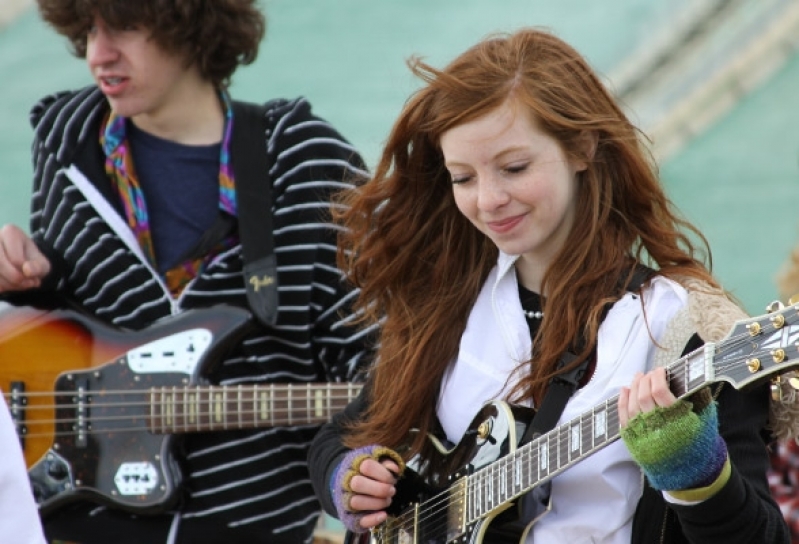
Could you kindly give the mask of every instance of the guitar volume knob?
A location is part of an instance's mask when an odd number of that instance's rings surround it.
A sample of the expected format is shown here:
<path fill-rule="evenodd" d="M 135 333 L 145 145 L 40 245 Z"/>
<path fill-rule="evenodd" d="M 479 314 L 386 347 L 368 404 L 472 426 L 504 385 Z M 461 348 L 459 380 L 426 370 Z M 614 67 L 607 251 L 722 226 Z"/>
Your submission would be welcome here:
<path fill-rule="evenodd" d="M 56 461 L 49 464 L 47 468 L 47 474 L 51 477 L 56 480 L 62 480 L 66 478 L 68 474 L 68 472 L 61 462 Z"/>

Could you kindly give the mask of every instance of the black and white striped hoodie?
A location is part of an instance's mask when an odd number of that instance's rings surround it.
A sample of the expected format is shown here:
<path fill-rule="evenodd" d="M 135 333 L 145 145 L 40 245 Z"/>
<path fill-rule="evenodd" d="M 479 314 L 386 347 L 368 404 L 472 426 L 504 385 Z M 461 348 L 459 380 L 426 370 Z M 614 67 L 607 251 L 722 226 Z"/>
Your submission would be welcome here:
<path fill-rule="evenodd" d="M 351 328 L 346 312 L 354 293 L 345 289 L 335 262 L 335 229 L 328 220 L 329 193 L 346 186 L 346 179 L 365 174 L 362 160 L 354 148 L 325 121 L 313 115 L 309 103 L 302 98 L 269 102 L 265 141 L 272 169 L 263 175 L 271 180 L 275 247 L 278 268 L 279 306 L 275 328 L 260 327 L 207 377 L 217 384 L 338 381 L 351 379 L 368 359 L 368 333 Z M 177 298 L 172 298 L 156 272 L 146 261 L 122 214 L 120 204 L 103 169 L 104 156 L 98 142 L 101 121 L 109 105 L 95 86 L 78 91 L 47 96 L 32 109 L 34 177 L 30 233 L 55 266 L 46 286 L 66 294 L 99 319 L 115 326 L 139 330 L 162 318 L 190 309 L 224 304 L 247 308 L 241 245 L 229 249 L 214 260 Z M 223 526 L 227 541 L 268 542 L 307 542 L 320 510 L 306 470 L 306 452 L 317 427 L 296 426 L 256 430 L 186 435 L 184 466 L 185 498 L 179 512 L 178 542 L 203 542 Z"/>

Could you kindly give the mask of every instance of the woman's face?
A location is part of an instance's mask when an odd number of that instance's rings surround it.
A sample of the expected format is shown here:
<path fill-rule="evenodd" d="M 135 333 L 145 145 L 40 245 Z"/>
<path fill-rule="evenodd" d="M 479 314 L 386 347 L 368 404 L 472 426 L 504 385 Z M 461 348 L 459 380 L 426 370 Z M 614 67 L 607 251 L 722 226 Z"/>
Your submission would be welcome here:
<path fill-rule="evenodd" d="M 564 244 L 574 224 L 577 189 L 577 172 L 584 170 L 586 165 L 568 160 L 558 142 L 540 129 L 523 107 L 508 101 L 499 108 L 481 117 L 446 131 L 440 139 L 446 167 L 451 176 L 455 201 L 460 211 L 503 252 L 522 256 L 516 267 L 524 287 L 538 291 L 541 279 L 547 268 Z"/>

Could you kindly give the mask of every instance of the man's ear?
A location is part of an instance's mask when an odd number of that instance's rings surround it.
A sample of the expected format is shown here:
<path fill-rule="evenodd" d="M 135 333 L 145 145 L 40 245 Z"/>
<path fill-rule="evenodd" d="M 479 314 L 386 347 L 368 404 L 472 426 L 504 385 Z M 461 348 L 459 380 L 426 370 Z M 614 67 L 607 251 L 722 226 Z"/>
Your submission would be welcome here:
<path fill-rule="evenodd" d="M 593 161 L 598 143 L 598 137 L 596 131 L 583 131 L 579 137 L 578 147 L 580 155 L 574 163 L 576 173 L 586 170 L 589 162 Z"/>

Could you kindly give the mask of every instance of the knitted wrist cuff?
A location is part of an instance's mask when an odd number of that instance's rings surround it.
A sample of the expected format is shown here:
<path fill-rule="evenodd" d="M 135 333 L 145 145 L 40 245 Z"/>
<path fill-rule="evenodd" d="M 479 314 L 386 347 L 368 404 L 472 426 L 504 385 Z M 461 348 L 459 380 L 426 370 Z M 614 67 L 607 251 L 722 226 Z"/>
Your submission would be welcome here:
<path fill-rule="evenodd" d="M 367 459 L 373 459 L 379 462 L 389 458 L 398 465 L 401 474 L 404 470 L 405 464 L 401 456 L 391 449 L 376 445 L 372 445 L 355 449 L 346 454 L 336 469 L 331 479 L 330 486 L 331 496 L 336 509 L 338 518 L 348 530 L 354 533 L 362 533 L 366 531 L 358 522 L 371 511 L 351 511 L 349 504 L 352 493 L 350 485 L 352 478 L 360 472 L 361 463 Z"/>
<path fill-rule="evenodd" d="M 634 460 L 640 465 L 653 487 L 659 490 L 680 490 L 700 488 L 710 486 L 720 475 L 727 459 L 726 444 L 718 433 L 718 418 L 715 402 L 709 402 L 699 414 L 692 411 L 691 403 L 681 400 L 666 408 L 659 407 L 649 412 L 639 414 L 630 421 L 627 427 L 621 430 L 621 435 Z"/>
<path fill-rule="evenodd" d="M 731 463 L 727 457 L 720 474 L 716 480 L 708 486 L 693 489 L 666 491 L 670 496 L 679 501 L 686 503 L 698 503 L 710 498 L 723 488 L 729 480 L 732 472 Z"/>

